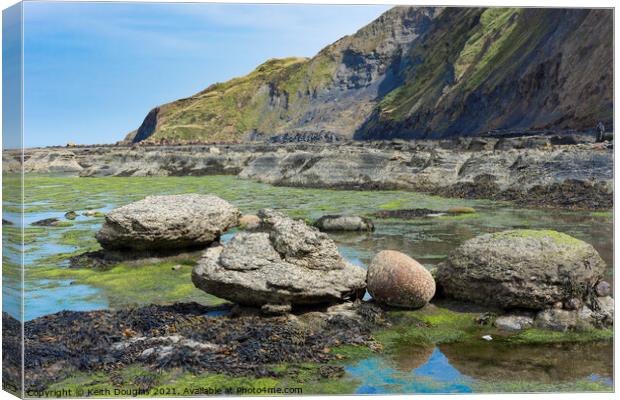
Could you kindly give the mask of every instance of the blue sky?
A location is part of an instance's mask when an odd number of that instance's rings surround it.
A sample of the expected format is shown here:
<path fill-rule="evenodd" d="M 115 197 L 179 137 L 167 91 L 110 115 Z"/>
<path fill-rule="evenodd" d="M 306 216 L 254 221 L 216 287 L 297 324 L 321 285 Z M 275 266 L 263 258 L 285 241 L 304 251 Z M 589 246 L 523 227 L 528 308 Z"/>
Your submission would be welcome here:
<path fill-rule="evenodd" d="M 24 145 L 28 147 L 74 143 L 87 144 L 115 142 L 140 125 L 149 110 L 157 105 L 196 93 L 211 84 L 245 74 L 268 58 L 292 56 L 312 56 L 323 47 L 345 35 L 353 33 L 389 8 L 384 6 L 272 5 L 108 3 L 51 3 L 27 2 L 24 6 Z"/>

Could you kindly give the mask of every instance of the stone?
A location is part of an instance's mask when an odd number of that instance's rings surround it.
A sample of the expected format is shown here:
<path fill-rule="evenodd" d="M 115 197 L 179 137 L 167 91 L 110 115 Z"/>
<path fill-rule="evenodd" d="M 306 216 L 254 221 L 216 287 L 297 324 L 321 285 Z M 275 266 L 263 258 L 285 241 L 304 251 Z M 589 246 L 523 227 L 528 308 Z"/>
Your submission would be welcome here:
<path fill-rule="evenodd" d="M 229 228 L 237 225 L 240 214 L 236 207 L 216 196 L 197 194 L 181 194 L 183 195 L 149 196 L 142 200 L 114 209 L 105 216 L 105 221 L 96 237 L 103 248 L 109 250 L 166 251 L 205 247 L 219 238 L 221 234 Z"/>
<path fill-rule="evenodd" d="M 482 339 L 486 341 L 492 341 L 493 339 L 491 335 L 485 335 L 481 337 L 483 338 Z"/>
<path fill-rule="evenodd" d="M 14 225 L 14 223 L 10 221 L 3 218 L 2 221 L 2 225 Z"/>
<path fill-rule="evenodd" d="M 410 308 L 418 308 L 423 306 L 431 300 L 435 293 L 436 288 L 435 281 L 430 272 L 415 260 L 404 254 L 393 250 L 383 250 L 376 255 L 368 268 L 367 283 L 369 293 L 378 302 L 392 306 Z"/>
<path fill-rule="evenodd" d="M 536 316 L 534 322 L 534 326 L 538 328 L 557 331 L 562 331 L 573 330 L 578 326 L 579 320 L 579 316 L 577 311 L 562 310 L 556 309 L 547 309 L 539 312 Z"/>
<path fill-rule="evenodd" d="M 470 207 L 452 207 L 447 210 L 447 213 L 452 214 L 465 214 L 474 213 L 476 212 L 474 208 Z"/>
<path fill-rule="evenodd" d="M 360 298 L 364 295 L 366 271 L 362 268 L 348 263 L 338 252 L 336 245 L 327 235 L 301 221 L 295 221 L 280 213 L 273 210 L 260 210 L 259 215 L 264 232 L 239 232 L 227 244 L 213 246 L 207 249 L 193 270 L 192 279 L 196 287 L 218 297 L 246 306 L 265 307 L 266 313 L 295 305 L 328 304 Z"/>
<path fill-rule="evenodd" d="M 32 223 L 33 226 L 57 226 L 60 222 L 58 218 L 47 218 L 45 219 L 39 220 Z"/>
<path fill-rule="evenodd" d="M 596 299 L 598 312 L 603 318 L 608 320 L 613 323 L 614 309 L 614 299 L 610 296 L 606 296 L 602 297 L 599 297 Z"/>
<path fill-rule="evenodd" d="M 364 217 L 353 215 L 328 215 L 320 217 L 314 224 L 320 231 L 374 231 L 374 223 L 369 219 Z"/>
<path fill-rule="evenodd" d="M 182 267 L 182 266 L 178 264 L 173 266 L 172 265 L 171 270 L 176 271 L 180 270 Z"/>
<path fill-rule="evenodd" d="M 578 312 L 578 316 L 580 324 L 587 327 L 607 328 L 613 326 L 614 316 L 614 301 L 609 295 L 604 297 L 600 297 L 593 299 L 589 305 L 583 305 Z"/>
<path fill-rule="evenodd" d="M 572 298 L 570 299 L 564 303 L 564 308 L 568 310 L 577 310 L 581 309 L 583 303 L 582 302 L 579 298 Z"/>
<path fill-rule="evenodd" d="M 289 313 L 291 313 L 290 312 L 292 308 L 290 304 L 265 304 L 261 306 L 261 312 L 266 315 L 285 315 Z"/>
<path fill-rule="evenodd" d="M 66 213 L 65 212 L 64 217 L 69 220 L 73 220 L 77 218 L 77 213 L 74 211 L 70 211 Z"/>
<path fill-rule="evenodd" d="M 591 245 L 567 235 L 555 231 L 513 230 L 479 236 L 467 241 L 450 254 L 447 260 L 438 266 L 436 277 L 445 294 L 452 298 L 506 309 L 519 308 L 541 310 L 553 307 L 556 302 L 565 302 L 573 298 L 584 300 L 587 293 L 591 292 L 604 273 L 605 263 L 597 252 Z"/>
<path fill-rule="evenodd" d="M 599 281 L 595 287 L 595 289 L 597 296 L 601 297 L 610 296 L 612 291 L 611 290 L 611 286 L 608 282 L 604 281 Z"/>
<path fill-rule="evenodd" d="M 259 228 L 261 222 L 260 218 L 256 215 L 248 214 L 243 214 L 239 219 L 239 226 L 244 229 L 249 230 L 255 230 Z"/>
<path fill-rule="evenodd" d="M 518 331 L 532 327 L 534 322 L 533 318 L 529 316 L 523 315 L 504 315 L 495 319 L 494 325 L 499 329 L 507 331 Z"/>

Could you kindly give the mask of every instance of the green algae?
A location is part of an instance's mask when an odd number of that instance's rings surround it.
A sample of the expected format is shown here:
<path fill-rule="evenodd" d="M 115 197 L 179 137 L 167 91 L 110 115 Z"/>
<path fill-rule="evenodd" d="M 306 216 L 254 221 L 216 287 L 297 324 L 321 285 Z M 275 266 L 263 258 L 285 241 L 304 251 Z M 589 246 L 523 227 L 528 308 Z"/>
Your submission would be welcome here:
<path fill-rule="evenodd" d="M 608 219 L 613 221 L 614 214 L 613 211 L 599 211 L 595 212 L 590 212 L 589 214 L 591 217 Z"/>
<path fill-rule="evenodd" d="M 613 330 L 608 328 L 606 329 L 590 329 L 578 331 L 570 331 L 564 332 L 545 330 L 532 328 L 523 331 L 517 334 L 505 338 L 506 342 L 521 344 L 539 344 L 562 343 L 576 343 L 613 340 Z"/>
<path fill-rule="evenodd" d="M 444 221 L 455 221 L 471 219 L 480 218 L 480 215 L 475 213 L 462 213 L 464 214 L 443 215 L 434 218 Z"/>
<path fill-rule="evenodd" d="M 266 395 L 289 394 L 353 394 L 360 381 L 352 379 L 328 378 L 322 376 L 319 364 L 310 363 L 288 364 L 284 363 L 271 367 L 274 377 L 256 377 L 250 376 L 234 377 L 223 374 L 195 374 L 178 370 L 165 371 L 151 371 L 146 365 L 138 364 L 117 370 L 112 375 L 103 372 L 87 373 L 77 373 L 49 386 L 46 390 L 50 392 L 65 390 L 74 393 L 83 393 L 89 397 L 114 397 L 123 396 L 144 397 L 214 395 Z"/>
<path fill-rule="evenodd" d="M 613 386 L 606 383 L 585 378 L 572 382 L 548 383 L 544 383 L 528 381 L 479 381 L 475 382 L 471 385 L 474 392 L 485 393 L 531 393 L 554 392 L 568 392 L 572 393 L 579 392 L 613 392 Z"/>
<path fill-rule="evenodd" d="M 494 239 L 515 238 L 526 238 L 547 239 L 551 239 L 557 244 L 569 246 L 582 245 L 582 241 L 573 237 L 563 233 L 551 230 L 542 230 L 520 229 L 518 230 L 514 230 L 495 233 L 492 235 Z"/>
<path fill-rule="evenodd" d="M 166 304 L 176 302 L 188 302 L 195 301 L 202 304 L 214 305 L 223 303 L 224 300 L 217 298 L 198 289 L 192 283 L 191 272 L 195 259 L 182 259 L 170 261 L 149 263 L 135 265 L 119 264 L 105 270 L 82 268 L 74 268 L 40 267 L 30 270 L 28 274 L 30 278 L 43 279 L 70 280 L 102 289 L 112 308 L 130 304 L 143 305 L 155 303 L 160 304 Z M 171 268 L 176 265 L 181 265 L 181 269 L 175 270 Z"/>

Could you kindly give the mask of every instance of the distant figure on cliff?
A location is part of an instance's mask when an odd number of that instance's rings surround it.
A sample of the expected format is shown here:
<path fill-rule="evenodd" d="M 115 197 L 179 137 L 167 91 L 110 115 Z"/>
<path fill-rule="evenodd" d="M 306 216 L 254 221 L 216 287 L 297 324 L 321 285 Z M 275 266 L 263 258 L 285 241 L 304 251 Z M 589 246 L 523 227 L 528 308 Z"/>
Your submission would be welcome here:
<path fill-rule="evenodd" d="M 596 142 L 602 142 L 604 141 L 605 133 L 605 127 L 604 125 L 600 120 L 596 126 Z"/>

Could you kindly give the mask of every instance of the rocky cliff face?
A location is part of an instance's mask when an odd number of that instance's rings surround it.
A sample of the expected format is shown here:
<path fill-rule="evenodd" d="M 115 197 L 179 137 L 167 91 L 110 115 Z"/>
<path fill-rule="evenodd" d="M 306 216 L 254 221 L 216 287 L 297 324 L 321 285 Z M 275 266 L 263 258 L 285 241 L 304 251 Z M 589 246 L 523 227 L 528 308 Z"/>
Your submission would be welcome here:
<path fill-rule="evenodd" d="M 312 59 L 294 58 L 269 60 L 244 77 L 213 85 L 196 95 L 157 107 L 149 112 L 132 141 L 237 141 L 274 135 L 325 132 L 358 139 L 395 138 L 428 138 L 471 135 L 497 129 L 590 129 L 599 121 L 612 124 L 612 43 L 613 23 L 611 10 L 483 8 L 445 8 L 395 7 L 351 36 L 346 36 L 321 51 Z"/>

